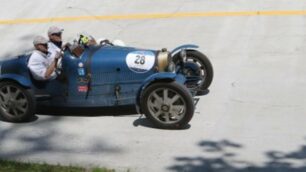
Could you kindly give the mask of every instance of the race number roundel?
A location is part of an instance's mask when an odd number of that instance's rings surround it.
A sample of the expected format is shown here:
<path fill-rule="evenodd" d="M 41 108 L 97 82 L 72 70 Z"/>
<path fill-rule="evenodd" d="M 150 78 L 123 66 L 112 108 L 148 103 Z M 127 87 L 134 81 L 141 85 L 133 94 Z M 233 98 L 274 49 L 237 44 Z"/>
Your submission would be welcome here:
<path fill-rule="evenodd" d="M 151 70 L 155 63 L 155 55 L 153 52 L 149 51 L 133 51 L 135 52 L 130 52 L 126 57 L 126 63 L 130 70 L 131 70 L 137 73 L 144 73 L 150 70 Z"/>

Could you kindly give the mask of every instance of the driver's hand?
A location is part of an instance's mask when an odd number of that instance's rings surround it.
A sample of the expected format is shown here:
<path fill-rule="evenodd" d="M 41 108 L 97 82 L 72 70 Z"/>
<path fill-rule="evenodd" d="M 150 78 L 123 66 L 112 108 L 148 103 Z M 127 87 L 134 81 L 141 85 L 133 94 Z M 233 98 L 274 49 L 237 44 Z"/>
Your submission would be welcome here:
<path fill-rule="evenodd" d="M 108 45 L 106 44 L 112 45 L 111 41 L 107 40 L 109 39 L 105 39 L 101 41 L 100 40 L 100 45 Z"/>
<path fill-rule="evenodd" d="M 64 50 L 70 46 L 72 45 L 68 42 L 66 43 L 62 46 L 62 50 Z"/>
<path fill-rule="evenodd" d="M 60 59 L 63 55 L 63 52 L 61 50 L 60 52 L 56 52 L 55 58 L 56 60 Z"/>

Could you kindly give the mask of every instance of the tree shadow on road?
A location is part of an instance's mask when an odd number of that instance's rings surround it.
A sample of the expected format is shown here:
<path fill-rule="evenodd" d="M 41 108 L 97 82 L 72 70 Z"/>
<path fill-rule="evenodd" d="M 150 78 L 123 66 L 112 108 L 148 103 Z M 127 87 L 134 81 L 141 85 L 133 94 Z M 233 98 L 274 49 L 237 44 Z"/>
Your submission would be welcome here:
<path fill-rule="evenodd" d="M 41 156 L 45 157 L 53 157 L 53 163 L 63 163 L 57 161 L 66 160 L 66 165 L 70 163 L 69 157 L 77 157 L 81 155 L 85 157 L 95 156 L 107 153 L 113 153 L 115 154 L 124 152 L 123 150 L 108 143 L 108 141 L 104 140 L 100 137 L 85 137 L 90 140 L 90 144 L 82 145 L 77 144 L 81 138 L 72 131 L 61 130 L 58 126 L 62 117 L 58 116 L 49 116 L 31 123 L 10 124 L 0 125 L 0 159 L 5 159 L 27 161 L 32 158 L 37 159 L 34 161 L 45 162 L 47 159 L 40 159 Z M 62 158 L 63 155 L 67 158 Z"/>
<path fill-rule="evenodd" d="M 306 145 L 300 146 L 302 147 L 292 152 L 271 151 L 264 153 L 268 160 L 264 164 L 260 166 L 248 161 L 242 160 L 237 159 L 237 153 L 232 153 L 244 147 L 240 144 L 225 140 L 220 141 L 202 141 L 197 145 L 202 148 L 204 152 L 204 156 L 192 157 L 183 157 L 185 156 L 175 158 L 176 164 L 167 168 L 171 171 L 192 172 L 306 172 Z M 299 167 L 292 163 L 293 161 L 299 163 Z"/>

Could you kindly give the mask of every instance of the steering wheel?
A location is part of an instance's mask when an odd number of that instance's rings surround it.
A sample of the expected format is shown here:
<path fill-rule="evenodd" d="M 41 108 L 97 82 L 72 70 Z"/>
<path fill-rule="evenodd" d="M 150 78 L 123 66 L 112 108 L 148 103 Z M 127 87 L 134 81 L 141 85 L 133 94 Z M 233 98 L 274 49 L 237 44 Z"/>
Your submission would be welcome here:
<path fill-rule="evenodd" d="M 100 41 L 100 43 L 99 44 L 103 46 L 110 45 L 110 46 L 114 46 L 114 44 L 113 44 L 107 39 Z"/>

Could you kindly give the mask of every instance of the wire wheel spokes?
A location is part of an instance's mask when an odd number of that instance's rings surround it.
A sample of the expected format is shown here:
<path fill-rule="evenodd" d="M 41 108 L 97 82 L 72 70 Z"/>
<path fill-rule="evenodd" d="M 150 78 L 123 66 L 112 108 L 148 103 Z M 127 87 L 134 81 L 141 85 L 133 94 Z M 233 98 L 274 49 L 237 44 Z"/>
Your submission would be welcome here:
<path fill-rule="evenodd" d="M 166 124 L 170 124 L 175 123 L 179 121 L 184 117 L 186 110 L 186 103 L 184 99 L 180 94 L 173 90 L 169 88 L 160 88 L 155 90 L 154 90 L 149 96 L 147 100 L 147 104 L 150 114 L 157 120 L 161 122 Z"/>
<path fill-rule="evenodd" d="M 1 107 L 8 115 L 13 116 L 19 116 L 24 115 L 27 111 L 28 107 L 28 103 L 27 99 L 25 95 L 20 88 L 16 87 L 12 85 L 4 85 L 4 86 L 0 88 L 0 103 Z"/>
<path fill-rule="evenodd" d="M 192 71 L 190 68 L 191 71 L 188 72 L 188 69 L 187 72 L 186 72 L 188 76 L 195 76 L 193 75 L 201 77 L 201 83 L 204 83 L 205 78 L 206 80 L 207 72 L 205 66 L 198 58 L 190 56 L 189 55 L 186 59 L 186 62 L 191 62 L 197 65 L 200 68 L 196 71 Z"/>

